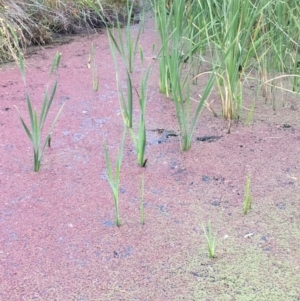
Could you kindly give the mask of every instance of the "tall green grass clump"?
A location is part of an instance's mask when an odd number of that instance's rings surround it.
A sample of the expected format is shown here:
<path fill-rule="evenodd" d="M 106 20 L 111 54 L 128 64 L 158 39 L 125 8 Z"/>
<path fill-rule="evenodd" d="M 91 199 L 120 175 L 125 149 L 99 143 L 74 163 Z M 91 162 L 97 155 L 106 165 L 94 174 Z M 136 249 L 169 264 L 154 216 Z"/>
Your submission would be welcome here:
<path fill-rule="evenodd" d="M 248 66 L 248 62 L 255 54 L 262 41 L 258 39 L 257 31 L 260 26 L 260 16 L 264 8 L 264 1 L 258 0 L 248 1 L 226 0 L 223 1 L 211 0 L 206 2 L 204 9 L 206 9 L 209 13 L 211 27 L 208 36 L 210 43 L 211 60 L 215 71 L 217 75 L 217 82 L 222 101 L 222 112 L 225 119 L 230 120 L 237 118 L 242 105 L 242 86 L 241 77 Z"/>
<path fill-rule="evenodd" d="M 181 140 L 180 147 L 183 152 L 190 148 L 193 133 L 200 114 L 206 101 L 209 96 L 214 84 L 214 76 L 213 72 L 209 72 L 211 75 L 208 80 L 200 99 L 194 111 L 192 108 L 190 90 L 191 78 L 190 74 L 193 70 L 194 62 L 200 63 L 199 58 L 200 54 L 206 49 L 207 38 L 205 28 L 199 28 L 206 24 L 204 19 L 205 15 L 194 2 L 182 0 L 174 1 L 168 9 L 166 1 L 155 1 L 156 22 L 160 35 L 162 45 L 159 54 L 160 78 L 159 83 L 160 91 L 168 96 L 171 96 L 174 101 L 178 121 L 180 130 Z M 200 77 L 199 73 L 195 78 Z"/>
<path fill-rule="evenodd" d="M 161 49 L 158 55 L 160 72 L 160 76 L 159 83 L 160 91 L 168 96 L 173 96 L 172 90 L 172 81 L 174 65 L 177 65 L 176 69 L 179 73 L 181 78 L 184 67 L 188 61 L 189 61 L 201 66 L 201 54 L 205 52 L 208 41 L 206 31 L 208 26 L 207 21 L 207 15 L 205 11 L 203 11 L 196 1 L 188 0 L 189 1 L 183 0 L 173 1 L 170 6 L 167 0 L 160 1 L 154 0 L 153 5 L 155 13 L 156 25 L 159 32 L 161 43 Z"/>
<path fill-rule="evenodd" d="M 170 94 L 174 95 L 173 91 L 172 82 L 173 71 L 176 64 L 176 72 L 181 73 L 183 65 L 183 59 L 182 46 L 181 44 L 183 36 L 183 31 L 185 27 L 185 0 L 179 0 L 173 3 L 171 7 L 168 10 L 167 1 L 165 0 L 154 2 L 156 15 L 156 22 L 159 32 L 162 46 L 159 55 L 158 55 L 160 72 L 159 87 L 161 92 L 166 94 L 169 98 Z"/>
<path fill-rule="evenodd" d="M 50 146 L 51 141 L 51 137 L 56 123 L 61 113 L 65 103 L 61 107 L 56 116 L 49 130 L 43 144 L 42 141 L 42 135 L 45 123 L 54 98 L 56 93 L 58 82 L 57 77 L 49 94 L 48 87 L 45 92 L 41 110 L 40 114 L 38 115 L 37 111 L 33 108 L 31 99 L 27 90 L 26 77 L 25 68 L 23 58 L 21 53 L 19 57 L 20 68 L 23 80 L 25 85 L 26 91 L 26 97 L 28 113 L 30 118 L 30 125 L 26 124 L 18 108 L 16 107 L 18 113 L 22 124 L 25 131 L 32 144 L 34 152 L 34 170 L 35 172 L 39 171 L 40 167 L 41 160 L 47 144 Z M 61 58 L 61 53 L 56 53 L 55 57 L 54 57 L 50 72 L 50 77 L 55 72 L 57 73 L 59 66 Z"/>

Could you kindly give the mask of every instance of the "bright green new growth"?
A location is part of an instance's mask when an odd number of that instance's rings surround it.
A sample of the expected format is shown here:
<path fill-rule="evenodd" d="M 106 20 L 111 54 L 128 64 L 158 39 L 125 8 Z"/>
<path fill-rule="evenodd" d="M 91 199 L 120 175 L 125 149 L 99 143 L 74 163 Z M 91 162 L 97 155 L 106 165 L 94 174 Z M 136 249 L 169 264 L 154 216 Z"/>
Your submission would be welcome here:
<path fill-rule="evenodd" d="M 215 252 L 216 238 L 212 231 L 211 222 L 209 221 L 207 226 L 204 224 L 202 224 L 202 227 L 206 241 L 208 249 L 210 259 L 215 257 Z"/>
<path fill-rule="evenodd" d="M 46 145 L 50 146 L 52 132 L 65 104 L 62 105 L 53 122 L 43 144 L 41 142 L 44 125 L 51 106 L 56 92 L 58 82 L 56 78 L 49 97 L 48 89 L 47 88 L 44 97 L 41 112 L 39 118 L 37 111 L 32 108 L 32 104 L 27 90 L 25 69 L 24 65 L 24 61 L 22 56 L 20 53 L 19 58 L 19 64 L 21 73 L 26 89 L 26 98 L 28 111 L 30 119 L 30 123 L 31 131 L 28 126 L 25 122 L 18 108 L 16 107 L 18 113 L 22 124 L 26 133 L 30 140 L 34 150 L 34 171 L 39 171 L 41 161 Z M 50 77 L 55 71 L 57 72 L 61 58 L 61 53 L 56 53 L 50 71 Z"/>
<path fill-rule="evenodd" d="M 122 160 L 124 145 L 124 143 L 126 135 L 126 128 L 125 126 L 122 138 L 121 145 L 118 152 L 117 158 L 115 175 L 113 175 L 111 164 L 106 143 L 104 143 L 105 161 L 106 159 L 107 172 L 108 180 L 113 194 L 115 209 L 115 216 L 116 226 L 120 226 L 121 225 L 119 213 L 119 191 L 120 173 Z"/>
<path fill-rule="evenodd" d="M 247 176 L 247 177 L 245 189 L 245 194 L 244 201 L 243 212 L 245 215 L 247 214 L 249 209 L 251 209 L 252 203 L 252 196 L 250 194 L 250 175 Z"/>

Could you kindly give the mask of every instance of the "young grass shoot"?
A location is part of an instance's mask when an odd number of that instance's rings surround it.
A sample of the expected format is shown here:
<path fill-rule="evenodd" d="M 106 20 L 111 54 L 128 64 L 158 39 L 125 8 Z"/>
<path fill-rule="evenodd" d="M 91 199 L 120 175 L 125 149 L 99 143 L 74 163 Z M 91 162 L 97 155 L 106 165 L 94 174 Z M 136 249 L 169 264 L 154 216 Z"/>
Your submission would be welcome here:
<path fill-rule="evenodd" d="M 135 39 L 134 40 L 133 35 L 131 29 L 131 18 L 134 2 L 134 1 L 127 0 L 126 3 L 127 13 L 126 11 L 127 16 L 127 20 L 125 30 L 125 40 L 124 42 L 123 32 L 119 20 L 117 20 L 117 39 L 115 36 L 114 31 L 107 27 L 107 31 L 108 35 L 122 59 L 129 73 L 133 73 L 134 67 L 134 62 L 138 47 L 139 38 L 143 27 L 144 26 L 140 25 L 139 30 Z"/>
<path fill-rule="evenodd" d="M 252 203 L 252 197 L 250 193 L 250 175 L 248 175 L 246 180 L 245 193 L 243 208 L 243 212 L 245 216 L 247 214 L 249 209 L 251 209 Z"/>
<path fill-rule="evenodd" d="M 216 237 L 213 233 L 212 229 L 211 222 L 208 222 L 207 226 L 204 224 L 202 224 L 202 230 L 203 228 L 204 236 L 206 241 L 209 254 L 210 259 L 211 258 L 215 258 L 215 251 L 216 241 Z"/>
<path fill-rule="evenodd" d="M 106 159 L 107 173 L 108 179 L 112 192 L 114 201 L 115 211 L 115 223 L 118 228 L 121 224 L 119 210 L 119 192 L 120 174 L 122 161 L 124 145 L 126 134 L 126 126 L 124 129 L 120 147 L 119 147 L 116 164 L 115 173 L 114 175 L 113 172 L 111 165 L 111 161 L 110 161 L 108 149 L 106 143 L 104 143 L 105 161 Z"/>
<path fill-rule="evenodd" d="M 133 140 L 134 145 L 136 149 L 138 165 L 142 167 L 145 167 L 146 163 L 145 157 L 146 141 L 146 124 L 145 117 L 146 113 L 147 91 L 147 83 L 149 75 L 150 69 L 149 65 L 144 75 L 142 78 L 140 86 L 140 92 L 137 91 L 137 92 L 139 99 L 140 115 L 139 122 L 138 135 L 137 137 L 133 130 L 134 129 L 130 129 L 130 133 Z"/>
<path fill-rule="evenodd" d="M 41 110 L 39 117 L 37 111 L 33 108 L 31 99 L 27 90 L 26 77 L 24 62 L 23 57 L 20 53 L 19 58 L 19 64 L 22 77 L 25 85 L 26 91 L 26 97 L 28 113 L 30 118 L 30 126 L 25 122 L 18 108 L 16 107 L 18 113 L 22 124 L 25 131 L 30 140 L 33 147 L 34 153 L 34 170 L 35 172 L 39 171 L 40 167 L 41 160 L 47 144 L 50 146 L 51 142 L 51 137 L 56 123 L 61 113 L 65 103 L 61 107 L 56 116 L 49 130 L 43 144 L 42 141 L 42 135 L 45 123 L 54 98 L 57 88 L 58 80 L 56 79 L 49 95 L 48 87 L 45 92 Z M 61 58 L 61 53 L 56 53 L 55 57 L 54 57 L 50 72 L 50 78 L 53 73 L 58 71 L 59 66 Z"/>

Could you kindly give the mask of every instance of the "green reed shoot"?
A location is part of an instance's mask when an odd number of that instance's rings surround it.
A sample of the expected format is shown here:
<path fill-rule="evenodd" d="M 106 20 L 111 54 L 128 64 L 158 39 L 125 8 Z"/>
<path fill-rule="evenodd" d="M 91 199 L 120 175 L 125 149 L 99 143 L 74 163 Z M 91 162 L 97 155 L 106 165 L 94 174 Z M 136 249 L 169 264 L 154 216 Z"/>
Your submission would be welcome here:
<path fill-rule="evenodd" d="M 252 201 L 252 196 L 250 194 L 250 175 L 248 175 L 246 180 L 245 193 L 243 208 L 243 212 L 245 215 L 247 214 L 249 209 L 251 209 Z"/>
<path fill-rule="evenodd" d="M 92 86 L 94 91 L 98 91 L 99 85 L 99 80 L 98 71 L 95 54 L 94 44 L 92 42 L 91 51 L 91 52 L 89 56 L 89 67 L 91 68 L 92 72 Z"/>
<path fill-rule="evenodd" d="M 117 37 L 115 37 L 114 31 L 107 27 L 107 33 L 110 38 L 116 49 L 120 55 L 129 73 L 133 73 L 135 56 L 137 52 L 138 44 L 140 36 L 143 26 L 143 24 L 140 25 L 138 33 L 134 40 L 131 29 L 131 18 L 134 2 L 134 1 L 127 0 L 126 4 L 127 12 L 127 21 L 125 29 L 125 41 L 122 32 L 120 21 L 117 21 Z"/>
<path fill-rule="evenodd" d="M 120 78 L 119 70 L 117 62 L 116 53 L 116 47 L 115 45 L 109 37 L 109 42 L 111 53 L 114 63 L 116 71 L 116 77 L 117 87 L 120 97 L 119 97 L 122 115 L 125 124 L 128 128 L 132 128 L 133 116 L 133 93 L 131 76 L 128 70 L 126 68 L 126 83 L 127 87 L 126 98 L 122 87 L 122 86 Z"/>
<path fill-rule="evenodd" d="M 32 102 L 30 98 L 29 94 L 27 90 L 26 77 L 24 62 L 22 55 L 20 53 L 19 58 L 19 64 L 22 77 L 25 85 L 26 91 L 26 95 L 27 107 L 30 119 L 30 126 L 27 125 L 22 116 L 18 108 L 16 107 L 18 113 L 22 124 L 25 131 L 30 140 L 34 150 L 34 170 L 35 172 L 39 171 L 42 157 L 47 144 L 50 146 L 52 133 L 54 129 L 56 123 L 61 113 L 65 103 L 61 107 L 56 116 L 46 136 L 44 143 L 41 142 L 43 129 L 51 106 L 56 93 L 58 81 L 56 79 L 49 95 L 48 88 L 47 87 L 44 97 L 40 114 L 38 115 L 37 111 L 32 107 Z M 56 71 L 57 73 L 61 58 L 61 53 L 57 52 L 53 60 L 52 65 L 50 71 L 50 76 Z"/>
<path fill-rule="evenodd" d="M 160 92 L 165 93 L 169 98 L 169 88 L 170 90 L 169 84 L 170 80 L 168 67 L 168 63 L 167 58 L 168 60 L 169 52 L 168 45 L 170 37 L 169 38 L 170 30 L 170 23 L 169 12 L 166 6 L 166 0 L 158 1 L 154 0 L 154 3 L 151 5 L 154 7 L 155 13 L 156 27 L 158 28 L 162 46 L 158 56 L 159 60 L 159 71 L 160 75 L 159 82 L 159 86 Z"/>
<path fill-rule="evenodd" d="M 145 158 L 146 138 L 146 127 L 145 116 L 146 112 L 147 94 L 147 83 L 149 75 L 150 69 L 150 67 L 148 67 L 141 81 L 140 91 L 139 93 L 137 92 L 139 99 L 140 115 L 139 122 L 138 137 L 137 137 L 132 129 L 130 129 L 130 133 L 134 144 L 136 149 L 138 162 L 139 166 L 144 167 L 145 167 L 146 162 Z"/>
<path fill-rule="evenodd" d="M 185 94 L 181 84 L 179 78 L 176 79 L 177 81 L 172 82 L 172 86 L 176 86 L 176 90 L 177 96 L 174 100 L 176 110 L 176 114 L 178 121 L 180 130 L 181 140 L 181 151 L 186 151 L 190 149 L 192 140 L 193 133 L 200 115 L 203 109 L 204 105 L 210 94 L 215 80 L 215 76 L 212 72 L 206 84 L 203 92 L 197 105 L 193 115 L 192 116 L 191 109 L 191 100 L 189 88 L 190 84 L 189 80 L 187 81 L 186 94 Z M 207 73 L 203 73 L 196 76 L 203 75 Z"/>
<path fill-rule="evenodd" d="M 172 83 L 172 78 L 178 75 L 173 74 L 175 65 L 177 65 L 176 70 L 179 74 L 180 80 L 185 66 L 188 61 L 193 61 L 194 58 L 199 58 L 201 53 L 205 51 L 208 41 L 206 32 L 208 25 L 206 19 L 205 13 L 203 13 L 202 7 L 196 1 L 182 0 L 173 1 L 171 6 L 169 6 L 166 0 L 161 1 L 154 1 L 156 21 L 156 25 L 159 31 L 161 42 L 161 49 L 158 54 L 159 60 L 159 68 L 160 72 L 159 85 L 160 91 L 165 94 L 174 98 Z M 187 72 L 191 72 L 190 67 Z"/>
<path fill-rule="evenodd" d="M 127 87 L 126 94 L 127 97 L 125 97 L 123 90 L 121 86 L 118 71 L 116 76 L 117 78 L 117 87 L 120 94 L 121 105 L 122 109 L 122 114 L 125 125 L 129 128 L 132 128 L 133 118 L 133 90 L 131 76 L 127 70 L 126 71 L 126 83 Z"/>
<path fill-rule="evenodd" d="M 210 259 L 211 258 L 215 258 L 215 251 L 216 241 L 216 237 L 213 233 L 212 228 L 210 220 L 207 225 L 207 226 L 204 224 L 202 224 L 202 228 L 204 233 L 204 236 L 206 241 L 209 254 Z"/>
<path fill-rule="evenodd" d="M 141 220 L 141 224 L 144 225 L 145 223 L 145 218 L 144 209 L 145 205 L 144 200 L 144 174 L 142 175 L 141 186 L 141 199 L 140 204 Z"/>
<path fill-rule="evenodd" d="M 115 218 L 116 226 L 120 227 L 121 223 L 120 221 L 119 206 L 119 190 L 120 176 L 121 166 L 123 154 L 124 145 L 126 134 L 126 128 L 125 126 L 123 133 L 121 144 L 118 151 L 117 159 L 116 163 L 115 176 L 113 173 L 106 143 L 104 143 L 104 147 L 105 157 L 107 169 L 108 180 L 112 191 L 114 201 L 115 211 Z"/>

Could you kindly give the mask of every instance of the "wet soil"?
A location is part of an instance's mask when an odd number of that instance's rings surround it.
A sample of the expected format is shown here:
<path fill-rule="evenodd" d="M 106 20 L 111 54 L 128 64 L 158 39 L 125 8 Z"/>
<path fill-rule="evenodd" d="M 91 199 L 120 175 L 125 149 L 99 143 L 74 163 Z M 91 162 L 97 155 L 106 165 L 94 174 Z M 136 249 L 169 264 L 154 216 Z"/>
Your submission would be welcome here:
<path fill-rule="evenodd" d="M 49 125 L 62 104 L 66 104 L 53 133 L 51 148 L 46 149 L 39 172 L 33 172 L 33 151 L 14 107 L 16 105 L 28 121 L 23 83 L 18 68 L 12 65 L 3 66 L 0 75 L 0 301 L 39 300 L 87 301 L 102 300 L 139 300 L 143 301 L 188 300 L 222 301 L 229 300 L 256 300 L 300 301 L 300 200 L 299 196 L 300 160 L 300 132 L 299 99 L 291 94 L 278 92 L 274 96 L 275 111 L 270 101 L 265 102 L 254 83 L 245 82 L 244 113 L 238 121 L 232 123 L 231 134 L 227 134 L 227 124 L 221 117 L 220 97 L 216 90 L 210 96 L 217 118 L 206 108 L 200 117 L 189 151 L 181 153 L 179 130 L 173 101 L 158 92 L 158 63 L 153 58 L 160 49 L 153 19 L 149 19 L 141 38 L 141 44 L 145 53 L 145 65 L 141 65 L 137 56 L 133 80 L 134 84 L 139 90 L 140 80 L 148 64 L 152 66 L 151 74 L 148 82 L 146 168 L 139 167 L 131 137 L 127 135 L 121 172 L 120 205 L 121 227 L 115 227 L 113 199 L 107 179 L 103 144 L 106 140 L 111 160 L 115 161 L 123 130 L 114 69 L 106 33 L 75 38 L 71 43 L 40 50 L 27 58 L 28 89 L 35 106 L 40 107 L 53 56 L 59 50 L 62 54 L 58 90 L 49 115 Z M 209 259 L 202 226 L 210 221 L 217 238 L 216 259 Z M 100 82 L 99 92 L 93 92 L 91 71 L 87 66 L 92 42 L 96 50 Z M 247 174 L 251 175 L 252 206 L 247 215 L 243 214 L 244 192 Z M 145 225 L 140 224 L 140 185 L 143 174 L 145 178 Z M 256 106 L 251 124 L 246 126 L 247 112 L 255 100 Z M 196 99 L 207 79 L 201 77 L 194 89 Z M 136 97 L 134 111 L 134 129 L 137 130 L 139 111 Z M 133 32 L 137 34 L 139 25 L 133 25 Z M 154 54 L 151 48 L 156 43 Z"/>

